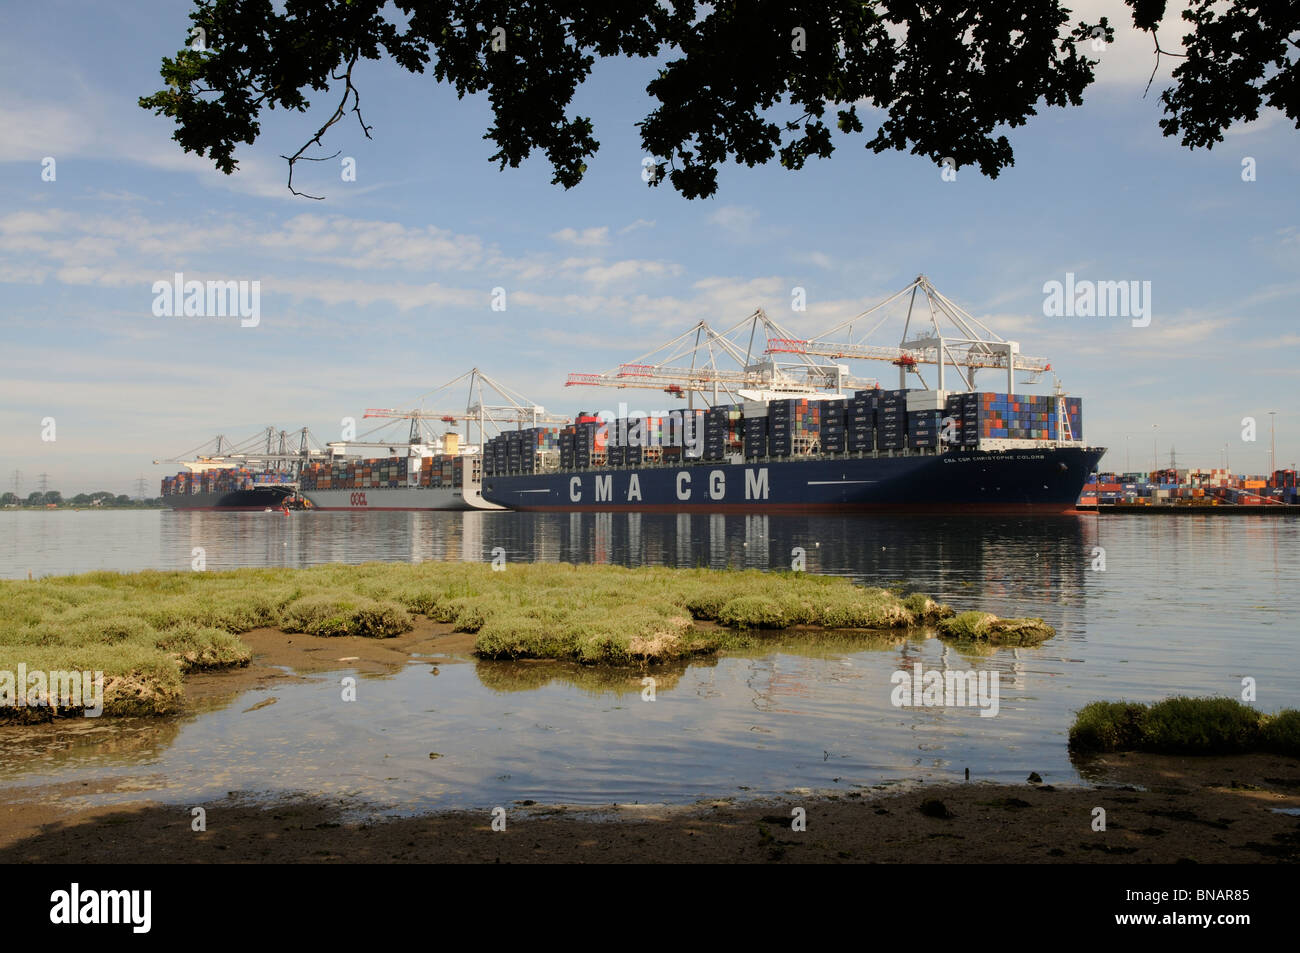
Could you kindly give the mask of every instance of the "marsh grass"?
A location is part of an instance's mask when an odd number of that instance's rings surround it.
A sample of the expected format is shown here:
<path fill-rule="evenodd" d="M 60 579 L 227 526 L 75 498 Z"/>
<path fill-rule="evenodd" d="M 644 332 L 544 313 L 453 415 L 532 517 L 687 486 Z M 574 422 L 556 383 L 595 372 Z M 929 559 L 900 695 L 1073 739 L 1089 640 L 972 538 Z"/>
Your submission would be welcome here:
<path fill-rule="evenodd" d="M 1265 751 L 1300 757 L 1300 711 L 1286 709 L 1271 717 L 1233 699 L 1226 698 L 1177 696 L 1150 705 L 1119 702 L 1093 702 L 1079 711 L 1069 733 L 1069 749 L 1082 754 L 1129 750 L 1174 754 L 1230 754 Z"/>
<path fill-rule="evenodd" d="M 1055 635 L 1055 630 L 1040 618 L 1015 618 L 1001 619 L 991 613 L 975 611 L 966 611 L 938 621 L 939 634 L 959 641 L 986 642 L 994 645 L 1013 646 L 1027 646 L 1039 644 Z"/>
<path fill-rule="evenodd" d="M 15 670 L 19 662 L 50 669 L 104 670 L 106 677 L 106 714 L 160 713 L 175 710 L 181 699 L 181 676 L 188 671 L 248 664 L 250 652 L 238 635 L 262 626 L 323 636 L 392 637 L 411 629 L 416 614 L 476 635 L 476 654 L 485 659 L 547 658 L 606 664 L 664 663 L 757 643 L 766 631 L 812 626 L 830 629 L 891 630 L 941 622 L 955 614 L 922 594 L 855 586 L 845 579 L 800 573 L 594 566 L 553 563 L 513 564 L 498 573 L 486 564 L 430 562 L 417 564 L 374 563 L 291 569 L 251 569 L 223 572 L 100 572 L 30 581 L 0 581 L 0 670 Z"/>

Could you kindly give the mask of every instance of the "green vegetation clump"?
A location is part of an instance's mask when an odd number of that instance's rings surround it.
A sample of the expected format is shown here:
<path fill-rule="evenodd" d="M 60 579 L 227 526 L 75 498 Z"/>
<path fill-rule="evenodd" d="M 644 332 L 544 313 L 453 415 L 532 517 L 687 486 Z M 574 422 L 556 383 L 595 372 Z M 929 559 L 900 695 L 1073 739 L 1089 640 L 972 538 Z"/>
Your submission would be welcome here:
<path fill-rule="evenodd" d="M 1040 618 L 1014 618 L 1000 619 L 991 613 L 976 611 L 967 611 L 939 620 L 938 625 L 941 634 L 957 640 L 983 642 L 999 645 L 1014 646 L 1036 645 L 1054 636 L 1056 631 Z"/>
<path fill-rule="evenodd" d="M 1080 751 L 1099 752 L 1122 750 L 1135 750 L 1139 747 L 1142 736 L 1142 719 L 1147 707 L 1140 704 L 1098 701 L 1089 704 L 1079 711 L 1069 733 L 1069 747 Z"/>
<path fill-rule="evenodd" d="M 112 688 L 104 710 L 110 714 L 173 712 L 182 700 L 181 676 L 187 672 L 247 664 L 251 652 L 238 635 L 262 627 L 327 636 L 393 637 L 412 628 L 412 615 L 422 615 L 476 636 L 475 653 L 484 659 L 563 659 L 589 664 L 656 664 L 760 644 L 764 631 L 798 626 L 825 629 L 898 630 L 926 623 L 952 621 L 953 611 L 922 594 L 861 587 L 841 578 L 786 572 L 687 570 L 541 563 L 513 564 L 499 572 L 482 563 L 328 565 L 302 569 L 250 569 L 225 572 L 99 572 L 29 581 L 0 581 L 0 670 L 16 671 L 17 665 L 40 657 L 45 668 L 102 670 Z M 1006 622 L 989 617 L 994 628 Z"/>
<path fill-rule="evenodd" d="M 1227 754 L 1244 752 L 1258 747 L 1261 717 L 1260 713 L 1234 699 L 1175 697 L 1154 704 L 1145 712 L 1142 722 L 1142 743 L 1147 750 L 1174 753 L 1200 753 Z"/>
<path fill-rule="evenodd" d="M 298 599 L 287 606 L 281 616 L 281 628 L 287 632 L 300 632 L 320 636 L 363 636 L 383 638 L 396 636 L 413 628 L 410 616 L 404 607 L 394 602 L 373 600 L 362 597 L 339 597 L 331 595 L 317 595 Z"/>
<path fill-rule="evenodd" d="M 785 628 L 795 624 L 800 615 L 798 606 L 783 600 L 761 595 L 742 595 L 728 601 L 720 607 L 715 620 L 721 625 L 738 628 Z"/>
<path fill-rule="evenodd" d="M 1261 728 L 1261 743 L 1266 751 L 1300 758 L 1300 710 L 1288 709 L 1266 720 Z"/>
<path fill-rule="evenodd" d="M 1284 710 L 1275 716 L 1268 716 L 1233 699 L 1226 698 L 1177 696 L 1150 705 L 1119 702 L 1093 702 L 1079 711 L 1069 733 L 1069 747 L 1080 754 L 1128 750 L 1175 754 L 1231 754 L 1265 750 L 1300 757 L 1300 711 Z"/>

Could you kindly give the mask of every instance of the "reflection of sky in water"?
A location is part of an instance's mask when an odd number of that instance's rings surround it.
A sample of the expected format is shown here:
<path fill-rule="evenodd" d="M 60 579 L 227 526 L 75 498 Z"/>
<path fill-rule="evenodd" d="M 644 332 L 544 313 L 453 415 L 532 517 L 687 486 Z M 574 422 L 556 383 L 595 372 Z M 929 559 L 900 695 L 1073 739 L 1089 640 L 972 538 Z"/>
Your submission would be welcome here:
<path fill-rule="evenodd" d="M 1014 779 L 1026 754 L 1040 771 L 1070 771 L 1056 744 L 1038 730 L 1017 680 L 1011 652 L 976 661 L 1002 674 L 1001 715 L 981 719 L 975 710 L 903 710 L 889 704 L 890 673 L 915 661 L 966 669 L 970 662 L 933 639 L 871 650 L 814 649 L 812 655 L 777 653 L 694 664 L 659 679 L 653 701 L 642 700 L 641 673 L 627 671 L 616 689 L 591 683 L 591 672 L 564 665 L 532 665 L 521 690 L 501 690 L 509 675 L 489 678 L 497 688 L 487 689 L 475 669 L 506 667 L 490 663 L 442 665 L 436 678 L 426 665 L 410 665 L 393 678 L 359 680 L 357 702 L 341 702 L 337 676 L 274 688 L 277 704 L 251 712 L 243 710 L 269 693 L 248 693 L 227 707 L 188 720 L 163 743 L 96 755 L 91 747 L 72 748 L 43 762 L 0 760 L 0 779 L 21 779 L 23 784 L 137 774 L 149 777 L 154 797 L 211 801 L 231 791 L 307 790 L 361 798 L 400 809 L 485 805 L 521 799 L 583 803 L 693 799 L 711 794 L 784 792 L 795 788 L 841 788 L 971 766 L 977 776 Z M 538 686 L 542 670 L 555 676 Z"/>
<path fill-rule="evenodd" d="M 212 801 L 231 791 L 304 791 L 369 800 L 396 810 L 488 806 L 528 798 L 542 802 L 685 801 L 708 795 L 777 793 L 801 788 L 845 790 L 898 778 L 985 778 L 1016 782 L 1035 769 L 1048 780 L 1078 780 L 1066 756 L 1065 735 L 1075 710 L 1097 698 L 1155 699 L 1175 693 L 1233 695 L 1246 674 L 1258 679 L 1260 709 L 1273 711 L 1300 699 L 1292 593 L 1300 579 L 1299 533 L 1293 520 L 1185 517 L 1061 520 L 873 519 L 487 514 L 313 514 L 265 521 L 222 514 L 86 514 L 87 526 L 118 526 L 124 568 L 188 561 L 192 545 L 205 545 L 210 567 L 373 559 L 479 558 L 499 544 L 512 555 L 619 562 L 784 567 L 791 547 L 805 547 L 810 569 L 843 573 L 874 584 L 903 579 L 956 605 L 1046 617 L 1062 634 L 1042 648 L 966 657 L 936 640 L 823 644 L 707 661 L 658 673 L 657 701 L 642 702 L 640 675 L 535 663 L 444 664 L 436 677 L 421 663 L 390 677 L 359 679 L 357 703 L 341 703 L 337 675 L 273 688 L 278 704 L 244 713 L 269 692 L 252 692 L 195 717 L 77 725 L 75 730 L 0 731 L 0 783 L 25 785 L 112 777 L 133 779 L 128 790 L 96 800 L 128 800 L 141 794 L 183 802 Z M 1001 676 L 1000 714 L 982 719 L 975 710 L 898 709 L 889 704 L 890 674 L 918 659 L 927 666 L 997 670 Z M 88 568 L 57 533 L 30 552 L 35 567 Z M 1094 545 L 1106 548 L 1106 572 L 1089 570 Z M 26 516 L 25 533 L 37 520 L 75 517 L 64 513 Z M 94 547 L 95 531 L 78 540 Z"/>

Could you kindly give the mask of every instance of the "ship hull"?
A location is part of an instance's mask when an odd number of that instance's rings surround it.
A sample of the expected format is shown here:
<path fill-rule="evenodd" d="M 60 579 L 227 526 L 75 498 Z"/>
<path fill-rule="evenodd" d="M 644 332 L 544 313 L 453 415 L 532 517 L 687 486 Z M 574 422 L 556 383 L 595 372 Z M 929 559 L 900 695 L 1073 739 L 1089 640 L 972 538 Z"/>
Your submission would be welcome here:
<path fill-rule="evenodd" d="M 314 509 L 325 511 L 403 511 L 501 509 L 497 505 L 487 502 L 478 495 L 478 486 L 462 487 L 374 487 L 355 489 L 309 490 L 302 492 Z"/>
<path fill-rule="evenodd" d="M 554 511 L 789 512 L 867 512 L 1057 514 L 1073 512 L 1085 482 L 1105 451 L 1101 448 L 1051 447 L 1036 450 L 952 451 L 940 454 L 874 455 L 753 460 L 742 464 L 695 462 L 691 464 L 484 477 L 484 498 L 512 509 Z"/>
<path fill-rule="evenodd" d="M 165 505 L 175 510 L 228 511 L 262 511 L 269 507 L 276 508 L 281 507 L 286 499 L 292 496 L 292 488 L 268 486 L 231 491 L 168 495 L 162 498 Z"/>

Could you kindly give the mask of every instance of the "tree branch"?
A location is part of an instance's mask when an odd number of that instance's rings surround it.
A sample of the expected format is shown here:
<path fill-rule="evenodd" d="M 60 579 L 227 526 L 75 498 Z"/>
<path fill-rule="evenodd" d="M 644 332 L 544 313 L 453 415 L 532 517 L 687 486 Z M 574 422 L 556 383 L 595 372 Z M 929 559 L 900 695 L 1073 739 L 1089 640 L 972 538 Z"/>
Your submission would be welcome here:
<path fill-rule="evenodd" d="M 330 156 L 320 157 L 304 156 L 305 151 L 314 144 L 323 148 L 322 136 L 329 128 L 345 116 L 349 97 L 353 99 L 352 112 L 356 113 L 363 132 L 368 139 L 372 138 L 370 131 L 372 128 L 365 123 L 359 107 L 359 93 L 353 83 L 351 76 L 359 54 L 354 53 L 348 62 L 346 71 L 341 75 L 331 74 L 335 80 L 344 80 L 345 86 L 343 95 L 334 112 L 324 124 L 293 156 L 281 155 L 287 161 L 289 170 L 287 185 L 293 195 L 316 200 L 323 200 L 325 196 L 317 196 L 296 190 L 292 184 L 295 163 L 300 160 L 313 161 L 329 161 L 341 154 L 341 150 Z"/>
<path fill-rule="evenodd" d="M 1159 66 L 1160 58 L 1161 54 L 1182 58 L 1186 58 L 1186 54 L 1177 54 L 1162 50 L 1154 30 L 1152 30 L 1153 40 L 1155 45 L 1156 61 L 1152 73 L 1144 90 L 1143 99 L 1147 95 Z"/>

